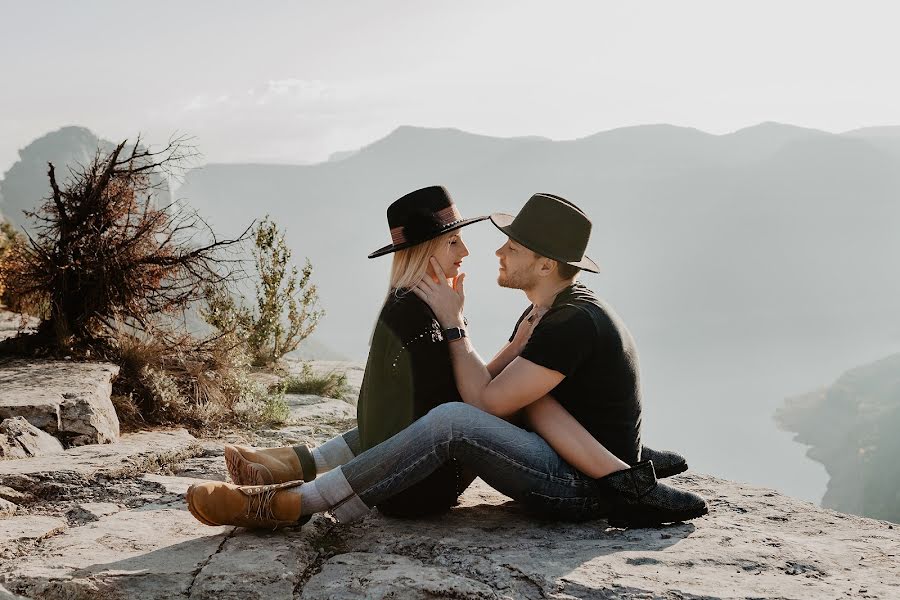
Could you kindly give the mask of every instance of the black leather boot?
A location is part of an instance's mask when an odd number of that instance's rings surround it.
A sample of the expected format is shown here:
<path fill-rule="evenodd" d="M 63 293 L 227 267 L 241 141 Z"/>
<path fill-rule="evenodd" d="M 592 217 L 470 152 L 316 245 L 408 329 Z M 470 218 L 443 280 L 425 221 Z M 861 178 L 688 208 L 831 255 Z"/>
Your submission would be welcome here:
<path fill-rule="evenodd" d="M 597 480 L 609 492 L 613 505 L 608 518 L 609 526 L 627 528 L 648 527 L 691 519 L 707 514 L 708 510 L 705 500 L 699 495 L 658 482 L 654 470 L 653 464 L 649 459 L 627 469 L 613 473 Z"/>
<path fill-rule="evenodd" d="M 643 445 L 640 456 L 640 461 L 652 460 L 653 464 L 658 479 L 666 478 L 684 472 L 689 468 L 685 458 L 681 455 L 673 451 L 661 450 L 654 450 Z"/>

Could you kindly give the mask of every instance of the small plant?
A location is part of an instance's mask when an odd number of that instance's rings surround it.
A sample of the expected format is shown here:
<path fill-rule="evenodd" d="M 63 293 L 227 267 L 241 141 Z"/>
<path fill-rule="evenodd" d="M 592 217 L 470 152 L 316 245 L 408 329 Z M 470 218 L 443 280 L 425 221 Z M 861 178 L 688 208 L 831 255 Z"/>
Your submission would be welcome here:
<path fill-rule="evenodd" d="M 254 247 L 253 255 L 256 268 L 255 285 L 255 307 L 251 309 L 241 303 L 227 285 L 211 285 L 206 288 L 206 304 L 201 313 L 206 321 L 221 332 L 232 332 L 244 340 L 252 366 L 272 367 L 285 355 L 292 351 L 313 332 L 324 311 L 318 308 L 318 294 L 316 286 L 311 282 L 312 266 L 308 258 L 301 272 L 291 264 L 291 252 L 284 239 L 284 235 L 267 215 L 253 230 Z"/>
<path fill-rule="evenodd" d="M 5 273 L 8 268 L 7 263 L 15 250 L 24 243 L 24 239 L 22 235 L 18 233 L 10 222 L 6 221 L 0 221 L 0 305 L 5 305 L 9 306 L 15 300 L 12 298 L 11 289 L 7 290 L 5 285 L 6 277 Z"/>
<path fill-rule="evenodd" d="M 200 345 L 186 337 L 182 342 L 175 340 L 160 340 L 161 335 L 141 338 L 120 332 L 117 360 L 122 369 L 114 384 L 115 405 L 125 427 L 132 428 L 148 424 L 181 424 L 198 433 L 208 434 L 232 427 L 244 429 L 282 424 L 289 418 L 289 412 L 282 389 L 269 390 L 249 375 L 246 362 L 232 340 L 224 336 Z"/>
<path fill-rule="evenodd" d="M 346 398 L 351 390 L 346 374 L 335 371 L 331 371 L 324 373 L 316 373 L 308 363 L 304 363 L 300 374 L 287 377 L 281 383 L 287 393 L 298 394 L 308 394 L 331 398 L 342 399 Z"/>
<path fill-rule="evenodd" d="M 285 391 L 284 386 L 274 386 L 274 388 L 268 388 L 260 382 L 252 380 L 245 372 L 240 378 L 238 383 L 239 391 L 239 399 L 234 412 L 243 418 L 245 422 L 257 425 L 276 425 L 285 423 L 289 417 L 289 408 L 285 400 Z"/>

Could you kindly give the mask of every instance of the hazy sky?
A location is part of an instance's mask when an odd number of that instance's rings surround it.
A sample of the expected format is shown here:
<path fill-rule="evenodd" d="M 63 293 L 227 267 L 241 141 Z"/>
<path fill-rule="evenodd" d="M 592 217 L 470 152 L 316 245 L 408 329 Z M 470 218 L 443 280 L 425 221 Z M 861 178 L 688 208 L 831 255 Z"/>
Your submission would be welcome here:
<path fill-rule="evenodd" d="M 194 135 L 207 161 L 311 162 L 324 159 L 332 152 L 359 147 L 403 124 L 453 127 L 498 136 L 537 135 L 565 140 L 624 125 L 665 122 L 722 133 L 770 119 L 837 132 L 864 126 L 900 124 L 898 4 L 894 2 L 755 1 L 565 2 L 502 1 L 253 2 L 156 0 L 152 2 L 0 0 L 0 174 L 14 162 L 17 150 L 45 132 L 76 123 L 114 141 L 143 131 L 151 142 L 162 142 L 174 131 Z"/>

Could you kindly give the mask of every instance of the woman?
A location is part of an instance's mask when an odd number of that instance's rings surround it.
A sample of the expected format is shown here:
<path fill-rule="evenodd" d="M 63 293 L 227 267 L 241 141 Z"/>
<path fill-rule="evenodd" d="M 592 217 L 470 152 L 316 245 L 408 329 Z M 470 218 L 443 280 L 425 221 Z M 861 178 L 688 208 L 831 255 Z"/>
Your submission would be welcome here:
<path fill-rule="evenodd" d="M 455 282 L 467 250 L 459 229 L 488 217 L 462 218 L 444 187 L 432 186 L 408 194 L 391 204 L 386 212 L 393 242 L 369 255 L 369 259 L 393 253 L 389 291 L 374 330 L 358 403 L 358 427 L 311 450 L 304 446 L 263 449 L 226 445 L 225 456 L 230 475 L 237 485 L 261 485 L 314 479 L 317 474 L 345 464 L 355 456 L 393 436 L 440 404 L 460 401 L 445 336 L 431 309 L 410 290 L 427 274 L 437 280 L 429 259 L 434 256 L 447 278 Z M 553 399 L 548 396 L 526 407 L 518 416 L 549 443 L 563 459 L 592 478 L 629 466 L 611 454 Z M 413 516 L 444 511 L 456 503 L 459 495 L 475 477 L 462 471 L 452 460 L 423 480 L 378 505 L 379 511 L 396 516 Z M 493 359 L 488 369 L 496 375 L 519 354 L 541 315 L 523 315 L 514 337 Z M 187 501 L 193 515 L 206 524 L 223 524 L 207 515 L 192 502 L 190 490 Z M 252 519 L 230 524 L 254 526 Z"/>

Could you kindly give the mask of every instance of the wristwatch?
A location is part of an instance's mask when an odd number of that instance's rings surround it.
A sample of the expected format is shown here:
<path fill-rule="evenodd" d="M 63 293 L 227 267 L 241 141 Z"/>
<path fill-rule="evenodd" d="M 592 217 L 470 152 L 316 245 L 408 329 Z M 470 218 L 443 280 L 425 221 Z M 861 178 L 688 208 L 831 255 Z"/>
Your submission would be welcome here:
<path fill-rule="evenodd" d="M 461 339 L 467 337 L 467 333 L 465 329 L 458 327 L 452 327 L 443 330 L 442 334 L 445 341 L 450 342 Z"/>

